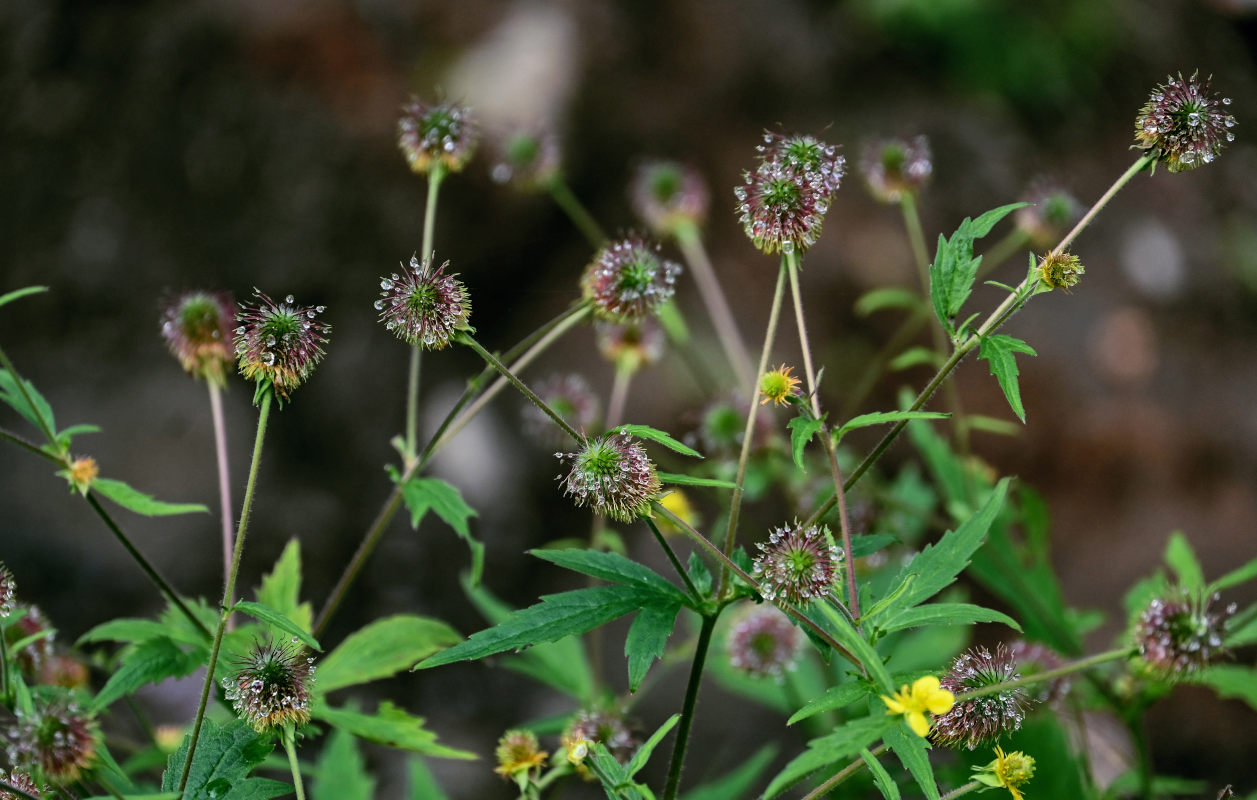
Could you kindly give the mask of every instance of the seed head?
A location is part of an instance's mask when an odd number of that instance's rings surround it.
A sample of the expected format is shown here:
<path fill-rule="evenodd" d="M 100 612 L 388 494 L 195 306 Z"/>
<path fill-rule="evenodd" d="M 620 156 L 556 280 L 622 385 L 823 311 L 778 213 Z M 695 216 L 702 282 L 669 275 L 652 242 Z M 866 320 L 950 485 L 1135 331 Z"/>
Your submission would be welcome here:
<path fill-rule="evenodd" d="M 167 303 L 161 319 L 161 331 L 172 354 L 178 359 L 185 370 L 194 377 L 223 387 L 233 358 L 231 343 L 231 328 L 234 317 L 234 305 L 229 293 L 198 291 L 189 291 Z"/>
<path fill-rule="evenodd" d="M 563 481 L 564 493 L 573 497 L 577 506 L 591 508 L 596 513 L 623 522 L 630 522 L 644 514 L 649 514 L 650 502 L 662 487 L 653 463 L 649 460 L 643 447 L 626 434 L 612 434 L 588 440 L 579 453 L 557 453 L 556 457 L 563 461 L 571 461 L 571 471 L 565 476 L 557 476 Z"/>
<path fill-rule="evenodd" d="M 429 350 L 440 350 L 449 345 L 452 336 L 459 330 L 472 330 L 468 322 L 471 311 L 471 303 L 465 286 L 453 275 L 446 275 L 445 270 L 449 265 L 448 260 L 433 271 L 431 257 L 421 263 L 413 255 L 408 266 L 403 265 L 401 275 L 396 273 L 380 280 L 381 296 L 374 305 L 387 329 L 409 344 Z"/>
<path fill-rule="evenodd" d="M 1014 217 L 1016 226 L 1028 236 L 1031 245 L 1040 248 L 1051 247 L 1081 216 L 1084 210 L 1078 200 L 1066 189 L 1056 181 L 1040 177 L 1032 181 L 1022 199 L 1030 204 L 1017 209 Z"/>
<path fill-rule="evenodd" d="M 4 770 L 0 770 L 0 800 L 19 800 L 19 795 L 3 789 L 4 784 L 36 798 L 41 797 L 41 791 L 33 779 L 27 774 L 16 769 L 6 774 Z"/>
<path fill-rule="evenodd" d="M 466 107 L 444 103 L 430 105 L 413 96 L 403 107 L 398 123 L 398 144 L 412 171 L 417 174 L 427 174 L 438 163 L 451 172 L 460 172 L 473 155 L 479 136 L 478 126 Z"/>
<path fill-rule="evenodd" d="M 818 239 L 831 196 L 838 187 L 845 168 L 845 158 L 837 155 L 835 148 L 808 136 L 785 137 L 775 133 L 764 133 L 765 144 L 759 145 L 760 163 L 754 171 L 744 173 L 744 184 L 734 189 L 738 201 L 737 212 L 747 235 L 758 249 L 766 253 L 804 251 Z"/>
<path fill-rule="evenodd" d="M 769 604 L 751 607 L 736 623 L 728 639 L 726 648 L 732 666 L 755 677 L 780 677 L 785 670 L 792 668 L 801 648 L 803 638 L 798 630 L 780 610 Z"/>
<path fill-rule="evenodd" d="M 280 305 L 255 288 L 256 303 L 241 304 L 237 318 L 238 325 L 235 329 L 235 346 L 240 372 L 246 379 L 271 385 L 280 401 L 289 399 L 290 393 L 308 378 L 323 358 L 325 345 L 331 330 L 330 325 L 316 318 L 325 311 L 323 306 L 308 308 L 295 305 L 293 295 L 288 295 Z"/>
<path fill-rule="evenodd" d="M 572 373 L 563 375 L 555 375 L 538 382 L 535 387 L 536 394 L 556 413 L 579 431 L 594 429 L 600 412 L 598 399 L 587 381 L 579 374 Z M 529 402 L 523 409 L 524 430 L 535 441 L 551 445 L 561 444 L 567 437 L 546 414 Z"/>
<path fill-rule="evenodd" d="M 1235 117 L 1225 111 L 1232 101 L 1228 98 L 1218 98 L 1210 94 L 1211 77 L 1200 79 L 1197 71 L 1186 81 L 1181 74 L 1167 77 L 1167 83 L 1154 89 L 1138 116 L 1135 125 L 1135 135 L 1138 147 L 1150 152 L 1172 172 L 1187 171 L 1211 162 L 1219 155 L 1225 144 L 1234 140 Z"/>
<path fill-rule="evenodd" d="M 676 263 L 660 257 L 658 244 L 647 241 L 637 234 L 630 234 L 625 238 L 611 243 L 599 250 L 583 274 L 581 284 L 584 298 L 593 303 L 595 315 L 602 319 L 620 322 L 634 322 L 656 314 L 659 308 L 672 297 L 681 267 Z"/>
<path fill-rule="evenodd" d="M 797 521 L 793 524 L 772 530 L 767 541 L 757 544 L 761 554 L 755 559 L 753 575 L 762 583 L 764 596 L 768 599 L 797 604 L 803 604 L 814 598 L 824 597 L 836 588 L 843 552 L 832 543 L 832 537 L 827 527 L 815 526 L 803 529 Z"/>
<path fill-rule="evenodd" d="M 491 178 L 498 183 L 511 183 L 526 191 L 537 191 L 552 183 L 560 175 L 561 155 L 558 138 L 552 130 L 535 131 L 520 129 L 500 144 L 498 158 L 491 170 Z"/>
<path fill-rule="evenodd" d="M 16 582 L 11 572 L 4 563 L 0 561 L 0 619 L 6 618 L 14 611 L 16 595 Z"/>
<path fill-rule="evenodd" d="M 580 710 L 575 716 L 561 736 L 561 744 L 570 751 L 584 742 L 587 748 L 591 748 L 593 743 L 602 743 L 620 763 L 625 763 L 633 756 L 639 744 L 622 717 L 614 712 L 596 710 Z"/>
<path fill-rule="evenodd" d="M 40 767 L 45 778 L 57 784 L 66 784 L 75 781 L 94 761 L 98 726 L 93 715 L 81 706 L 67 693 L 60 692 L 35 697 L 32 712 L 16 711 L 16 722 L 7 734 L 8 742 L 7 753 L 11 764 L 25 769 Z"/>
<path fill-rule="evenodd" d="M 226 696 L 239 716 L 260 733 L 272 728 L 290 724 L 300 725 L 309 721 L 310 687 L 314 680 L 313 658 L 305 656 L 303 649 L 269 641 L 256 644 L 248 654 L 236 661 L 238 669 L 235 675 L 221 680 Z"/>
<path fill-rule="evenodd" d="M 911 139 L 893 137 L 873 141 L 866 146 L 861 161 L 861 170 L 867 186 L 874 198 L 883 203 L 897 203 L 906 195 L 916 195 L 932 175 L 932 156 L 926 136 L 917 136 Z"/>
<path fill-rule="evenodd" d="M 763 398 L 759 404 L 764 405 L 771 401 L 775 405 L 788 405 L 792 398 L 799 396 L 800 392 L 799 388 L 801 381 L 790 374 L 794 367 L 788 367 L 783 364 L 776 369 L 766 373 L 760 378 L 759 391 Z"/>
<path fill-rule="evenodd" d="M 1056 652 L 1041 644 L 1018 640 L 1009 646 L 1010 653 L 1024 675 L 1028 677 L 1064 666 L 1065 662 Z M 1071 684 L 1070 676 L 1065 675 L 1033 685 L 1028 689 L 1032 702 L 1055 706 L 1059 705 L 1068 694 Z"/>
<path fill-rule="evenodd" d="M 973 698 L 958 700 L 949 712 L 937 718 L 931 738 L 937 743 L 950 747 L 966 746 L 970 750 L 1019 729 L 1031 702 L 1022 688 L 1015 688 Z M 941 677 L 941 686 L 956 695 L 1020 678 L 1016 663 L 1008 649 L 1000 643 L 994 654 L 982 646 L 975 647 L 957 657 L 948 672 Z"/>
<path fill-rule="evenodd" d="M 1006 788 L 1015 800 L 1023 800 L 1023 795 L 1020 789 L 1032 778 L 1035 772 L 1035 759 L 1020 751 L 1005 753 L 998 745 L 995 749 L 996 759 L 985 766 L 974 768 L 974 779 L 987 786 Z"/>
<path fill-rule="evenodd" d="M 1053 251 L 1042 257 L 1037 268 L 1040 275 L 1041 283 L 1051 289 L 1060 289 L 1069 294 L 1069 289 L 1077 285 L 1085 271 L 1078 257 L 1070 253 L 1057 253 Z"/>
<path fill-rule="evenodd" d="M 660 323 L 653 317 L 646 317 L 637 321 L 623 323 L 604 321 L 595 321 L 595 337 L 599 351 L 604 358 L 631 371 L 654 364 L 663 356 L 666 344 L 666 336 Z"/>
<path fill-rule="evenodd" d="M 700 173 L 692 166 L 673 161 L 647 160 L 638 165 L 632 177 L 629 190 L 630 201 L 636 213 L 657 236 L 676 236 L 682 229 L 699 225 L 705 219 L 709 202 L 709 191 Z"/>
<path fill-rule="evenodd" d="M 1196 672 L 1228 653 L 1223 644 L 1226 625 L 1238 607 L 1233 603 L 1216 610 L 1213 605 L 1220 600 L 1220 595 L 1215 593 L 1207 597 L 1189 597 L 1184 591 L 1176 590 L 1167 597 L 1155 597 L 1140 615 L 1134 630 L 1134 635 L 1142 657 L 1151 669 L 1165 679 L 1174 679 Z"/>
<path fill-rule="evenodd" d="M 536 735 L 529 731 L 519 730 L 511 730 L 502 735 L 495 750 L 495 754 L 499 765 L 494 771 L 508 779 L 523 777 L 526 781 L 528 776 L 544 767 L 548 754 L 540 749 Z"/>

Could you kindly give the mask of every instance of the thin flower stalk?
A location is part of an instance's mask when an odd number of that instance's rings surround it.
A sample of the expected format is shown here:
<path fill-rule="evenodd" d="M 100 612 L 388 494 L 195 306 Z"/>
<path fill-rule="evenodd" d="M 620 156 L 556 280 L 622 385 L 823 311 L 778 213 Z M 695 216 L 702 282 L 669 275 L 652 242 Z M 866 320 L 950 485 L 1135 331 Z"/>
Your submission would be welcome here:
<path fill-rule="evenodd" d="M 677 232 L 676 241 L 699 288 L 699 292 L 726 356 L 735 372 L 738 385 L 745 385 L 754 379 L 750 356 L 710 260 L 697 225 L 690 223 L 680 227 Z"/>
<path fill-rule="evenodd" d="M 282 733 L 282 742 L 287 755 L 297 800 L 305 800 L 305 796 L 300 766 L 296 755 L 295 738 L 295 725 L 290 722 L 284 725 Z"/>
<path fill-rule="evenodd" d="M 675 570 L 685 585 L 689 596 L 697 603 L 701 603 L 703 599 L 702 595 L 694 584 L 675 552 L 652 518 L 647 516 L 642 518 L 646 523 Z"/>
<path fill-rule="evenodd" d="M 211 417 L 214 433 L 216 461 L 219 485 L 220 521 L 222 536 L 223 560 L 223 573 L 226 577 L 230 567 L 233 544 L 232 508 L 225 422 L 221 397 L 221 389 L 214 381 L 207 381 L 211 410 Z"/>
<path fill-rule="evenodd" d="M 824 797 L 834 788 L 845 781 L 867 765 L 865 759 L 861 758 L 855 760 L 804 796 L 803 800 L 819 800 Z M 882 744 L 870 751 L 869 755 L 875 759 L 886 751 L 886 745 Z"/>
<path fill-rule="evenodd" d="M 591 246 L 597 249 L 602 247 L 607 238 L 601 227 L 572 191 L 564 178 L 559 174 L 555 174 L 545 185 L 547 190 L 556 203 L 568 216 L 575 226 L 585 237 Z"/>
<path fill-rule="evenodd" d="M 422 355 L 422 348 L 417 344 L 412 346 L 408 372 L 407 389 L 407 401 L 404 455 L 404 468 L 409 468 L 416 459 L 417 441 L 418 398 Z M 440 186 L 446 173 L 446 168 L 440 162 L 436 162 L 428 175 L 428 189 L 424 218 L 421 257 L 424 261 L 433 257 L 435 218 Z"/>
<path fill-rule="evenodd" d="M 942 796 L 941 800 L 952 800 L 963 796 L 976 790 L 984 788 L 983 784 L 975 780 L 961 786 L 953 790 Z"/>
<path fill-rule="evenodd" d="M 504 364 L 500 360 L 481 345 L 465 330 L 456 335 L 456 340 L 470 347 L 505 378 L 557 424 L 560 428 L 578 443 L 585 443 L 585 437 L 578 432 L 525 384 Z"/>

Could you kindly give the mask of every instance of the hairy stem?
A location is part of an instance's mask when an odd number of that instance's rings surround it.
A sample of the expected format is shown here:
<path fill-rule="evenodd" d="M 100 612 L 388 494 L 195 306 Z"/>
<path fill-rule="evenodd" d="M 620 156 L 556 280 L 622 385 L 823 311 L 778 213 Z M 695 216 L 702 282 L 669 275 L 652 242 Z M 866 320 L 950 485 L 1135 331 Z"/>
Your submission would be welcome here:
<path fill-rule="evenodd" d="M 579 445 L 585 443 L 585 436 L 578 432 L 544 401 L 531 390 L 504 364 L 495 356 L 484 348 L 468 332 L 460 331 L 454 338 L 458 341 L 470 347 L 550 418 Z"/>
<path fill-rule="evenodd" d="M 588 241 L 596 249 L 602 247 L 607 238 L 596 221 L 574 194 L 562 176 L 558 175 L 546 182 L 546 187 L 553 199 L 567 215 Z"/>
<path fill-rule="evenodd" d="M 305 800 L 305 796 L 300 766 L 296 756 L 295 737 L 295 726 L 291 721 L 283 726 L 282 739 L 287 756 L 293 780 L 297 800 Z"/>
<path fill-rule="evenodd" d="M 684 699 L 664 792 L 664 800 L 675 800 L 679 787 L 686 752 L 709 645 L 719 611 L 703 616 Z"/>
<path fill-rule="evenodd" d="M 984 786 L 981 782 L 974 780 L 955 789 L 942 796 L 941 800 L 953 800 L 953 798 L 957 798 L 970 793 Z"/>
<path fill-rule="evenodd" d="M 818 800 L 834 788 L 845 781 L 854 774 L 866 766 L 864 758 L 856 759 L 805 796 L 802 800 Z M 886 752 L 886 745 L 882 744 L 870 751 L 870 755 L 875 758 Z"/>
<path fill-rule="evenodd" d="M 956 695 L 955 699 L 957 703 L 974 698 L 1040 683 L 1077 672 L 1082 671 L 1107 662 L 1129 657 L 1138 651 L 1135 647 L 1123 647 L 1104 652 L 1066 664 L 1060 667 L 1020 678 L 992 684 Z"/>
<path fill-rule="evenodd" d="M 703 243 L 698 227 L 692 224 L 685 224 L 677 233 L 677 243 L 698 286 L 700 294 L 726 356 L 735 372 L 738 385 L 745 385 L 756 377 L 751 374 L 752 365 L 749 354 Z"/>
<path fill-rule="evenodd" d="M 225 421 L 221 397 L 221 388 L 213 381 L 207 381 L 211 408 L 211 416 L 214 433 L 215 448 L 219 488 L 220 513 L 223 555 L 223 569 L 224 581 L 230 567 L 233 544 L 233 535 L 231 497 Z"/>

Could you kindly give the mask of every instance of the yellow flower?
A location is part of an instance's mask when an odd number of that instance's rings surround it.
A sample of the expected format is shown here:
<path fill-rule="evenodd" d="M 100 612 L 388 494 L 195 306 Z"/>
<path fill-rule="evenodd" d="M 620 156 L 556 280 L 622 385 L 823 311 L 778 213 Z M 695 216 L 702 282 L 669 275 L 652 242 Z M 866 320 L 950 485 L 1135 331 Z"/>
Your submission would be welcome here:
<path fill-rule="evenodd" d="M 925 676 L 914 681 L 910 691 L 906 684 L 892 697 L 882 695 L 882 699 L 888 708 L 887 714 L 904 715 L 910 727 L 917 735 L 924 737 L 929 733 L 930 725 L 925 716 L 926 712 L 937 715 L 946 714 L 955 703 L 955 697 L 953 693 L 940 687 L 940 680 L 933 676 Z"/>
<path fill-rule="evenodd" d="M 798 388 L 801 383 L 799 379 L 791 376 L 792 367 L 786 367 L 784 364 L 774 370 L 766 373 L 761 377 L 759 387 L 760 392 L 764 397 L 760 404 L 764 405 L 771 401 L 777 405 L 787 405 L 790 398 L 798 394 Z"/>
<path fill-rule="evenodd" d="M 698 514 L 690 503 L 687 496 L 680 489 L 674 489 L 669 493 L 659 500 L 660 504 L 684 522 L 692 527 L 696 527 L 699 522 Z M 666 517 L 659 517 L 658 524 L 662 532 L 671 534 L 682 533 L 682 529 L 672 523 Z"/>
<path fill-rule="evenodd" d="M 72 490 L 76 490 L 85 496 L 98 476 L 99 470 L 96 461 L 90 457 L 83 457 L 74 460 L 67 465 L 66 469 L 58 471 L 57 474 L 67 479 L 70 484 Z"/>
<path fill-rule="evenodd" d="M 1006 754 L 998 745 L 995 749 L 996 759 L 985 766 L 975 768 L 974 779 L 988 786 L 1006 788 L 1015 800 L 1025 800 L 1020 788 L 1033 777 L 1035 770 L 1035 759 L 1017 750 Z"/>
<path fill-rule="evenodd" d="M 515 777 L 521 774 L 526 775 L 535 769 L 539 769 L 544 766 L 547 759 L 547 753 L 540 750 L 536 736 L 532 732 L 517 730 L 506 731 L 500 739 L 495 752 L 499 765 L 494 771 L 506 778 Z"/>

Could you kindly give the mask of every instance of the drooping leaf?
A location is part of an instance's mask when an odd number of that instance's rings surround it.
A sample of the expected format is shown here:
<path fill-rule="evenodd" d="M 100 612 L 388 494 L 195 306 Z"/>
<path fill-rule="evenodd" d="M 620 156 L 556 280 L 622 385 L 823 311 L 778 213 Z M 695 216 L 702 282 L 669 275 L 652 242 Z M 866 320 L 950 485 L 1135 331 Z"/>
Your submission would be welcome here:
<path fill-rule="evenodd" d="M 623 433 L 657 442 L 683 455 L 702 458 L 700 453 L 672 437 L 666 432 L 649 426 L 633 424 L 625 424 L 616 427 L 611 431 Z"/>
<path fill-rule="evenodd" d="M 928 756 L 929 745 L 927 741 L 910 730 L 905 723 L 899 722 L 900 717 L 894 717 L 898 722 L 885 732 L 885 743 L 914 778 L 926 796 L 927 800 L 941 800 Z"/>
<path fill-rule="evenodd" d="M 737 489 L 737 484 L 731 481 L 709 478 L 696 477 L 683 474 L 660 472 L 656 474 L 662 483 L 676 485 L 690 485 L 716 488 Z"/>
<path fill-rule="evenodd" d="M 273 741 L 256 733 L 250 726 L 239 720 L 232 720 L 222 726 L 207 717 L 203 724 L 182 800 L 265 800 L 292 793 L 293 785 L 263 778 L 250 777 L 250 772 L 270 754 L 273 748 Z M 161 791 L 177 792 L 188 750 L 190 732 L 178 749 L 170 755 L 162 780 Z"/>
<path fill-rule="evenodd" d="M 49 287 L 34 285 L 8 292 L 0 296 L 0 307 L 23 297 L 48 291 Z"/>
<path fill-rule="evenodd" d="M 363 739 L 391 747 L 433 756 L 458 759 L 476 759 L 475 754 L 438 744 L 436 740 L 436 734 L 424 728 L 424 719 L 414 716 L 385 700 L 379 706 L 375 714 L 367 714 L 352 710 L 332 708 L 325 703 L 314 703 L 311 708 L 311 716 Z"/>
<path fill-rule="evenodd" d="M 319 759 L 317 780 L 313 781 L 311 788 L 311 800 L 373 800 L 375 781 L 366 772 L 364 759 L 358 750 L 352 735 L 342 729 L 335 729 L 330 734 Z"/>
<path fill-rule="evenodd" d="M 168 503 L 157 500 L 151 496 L 139 491 L 120 481 L 102 478 L 97 478 L 91 484 L 91 489 L 126 509 L 145 516 L 163 516 L 202 512 L 209 513 L 205 505 L 192 503 Z"/>
<path fill-rule="evenodd" d="M 468 522 L 477 512 L 466 504 L 457 488 L 440 479 L 414 476 L 401 484 L 403 499 L 411 515 L 412 528 L 416 529 L 429 510 L 433 511 L 465 541 L 471 553 L 473 583 L 478 583 L 483 569 L 484 545 L 472 536 Z M 401 476 L 395 467 L 390 466 L 386 469 L 395 483 L 400 481 Z"/>
<path fill-rule="evenodd" d="M 658 595 L 660 599 L 688 604 L 692 602 L 683 592 L 657 573 L 641 564 L 618 554 L 580 549 L 560 550 L 531 550 L 530 554 L 569 570 L 619 584 L 640 589 Z"/>
<path fill-rule="evenodd" d="M 1024 341 L 1004 334 L 991 334 L 981 338 L 979 357 L 988 361 L 991 374 L 996 378 L 1012 410 L 1021 421 L 1025 423 L 1025 413 L 1021 398 L 1018 379 L 1019 371 L 1015 361 L 1014 353 L 1022 353 L 1034 356 L 1038 354 Z"/>
<path fill-rule="evenodd" d="M 445 623 L 434 619 L 413 615 L 396 615 L 377 620 L 350 635 L 318 663 L 316 690 L 323 693 L 388 677 L 409 668 L 419 661 L 462 640 L 461 636 Z"/>
<path fill-rule="evenodd" d="M 240 600 L 233 606 L 233 610 L 245 613 L 297 639 L 312 649 L 321 652 L 322 648 L 316 639 L 301 626 L 278 611 L 263 604 L 252 601 Z"/>
<path fill-rule="evenodd" d="M 204 664 L 209 654 L 207 648 L 199 647 L 186 652 L 169 638 L 162 634 L 127 649 L 122 654 L 120 665 L 92 701 L 93 710 L 100 711 L 122 697 L 149 683 L 158 683 L 168 678 L 187 676 Z"/>
<path fill-rule="evenodd" d="M 807 750 L 795 758 L 771 781 L 763 796 L 766 800 L 770 800 L 809 775 L 826 767 L 844 762 L 882 737 L 895 722 L 895 718 L 881 713 L 851 720 L 824 736 L 809 741 Z"/>
<path fill-rule="evenodd" d="M 788 427 L 791 431 L 791 440 L 792 452 L 795 463 L 801 469 L 805 469 L 802 458 L 805 447 L 811 440 L 824 427 L 824 420 L 815 418 L 809 415 L 800 415 L 791 419 L 788 423 Z"/>
<path fill-rule="evenodd" d="M 1179 585 L 1184 589 L 1193 594 L 1204 590 L 1205 582 L 1202 568 L 1186 536 L 1180 531 L 1176 531 L 1170 534 L 1164 557 L 1166 563 L 1176 575 Z"/>
<path fill-rule="evenodd" d="M 850 682 L 830 687 L 822 696 L 810 701 L 797 711 L 788 720 L 786 724 L 790 725 L 812 716 L 845 707 L 869 695 L 870 688 L 867 684 L 860 682 Z"/>
<path fill-rule="evenodd" d="M 867 316 L 881 310 L 893 308 L 903 308 L 913 310 L 922 310 L 922 303 L 919 293 L 902 287 L 884 287 L 869 291 L 856 300 L 854 307 L 856 314 L 862 317 Z"/>
<path fill-rule="evenodd" d="M 663 656 L 667 640 L 672 633 L 681 606 L 680 602 L 668 603 L 656 603 L 645 604 L 635 617 L 625 639 L 625 652 L 628 662 L 629 688 L 631 692 L 636 692 L 653 662 Z"/>
<path fill-rule="evenodd" d="M 912 411 L 895 411 L 891 412 L 876 412 L 860 415 L 853 418 L 839 428 L 836 435 L 839 439 L 850 431 L 859 428 L 908 420 L 941 419 L 950 417 L 950 413 Z"/>
<path fill-rule="evenodd" d="M 901 796 L 898 788 L 886 770 L 872 753 L 867 748 L 861 751 L 861 757 L 873 776 L 875 785 L 886 800 L 900 800 Z"/>
<path fill-rule="evenodd" d="M 938 602 L 896 611 L 879 622 L 878 627 L 887 632 L 908 628 L 928 626 L 969 625 L 981 622 L 999 622 L 1019 632 L 1021 628 L 1017 622 L 1002 612 L 966 603 L 948 603 Z"/>
<path fill-rule="evenodd" d="M 271 572 L 263 576 L 260 586 L 256 590 L 257 601 L 284 615 L 306 632 L 312 632 L 313 613 L 310 604 L 300 602 L 300 590 L 302 581 L 301 568 L 301 557 L 299 540 L 293 538 L 288 542 Z"/>
<path fill-rule="evenodd" d="M 734 770 L 722 777 L 703 784 L 682 794 L 680 800 L 725 800 L 749 796 L 750 789 L 757 781 L 776 755 L 777 747 L 771 744 L 763 747 Z"/>
<path fill-rule="evenodd" d="M 999 220 L 1027 203 L 1015 203 L 996 208 L 981 215 L 976 219 L 966 218 L 949 239 L 940 234 L 935 258 L 929 269 L 930 275 L 930 295 L 936 314 L 950 334 L 954 331 L 953 321 L 963 304 L 969 297 L 981 262 L 981 256 L 973 257 L 973 244 L 975 240 L 986 236 Z"/>

